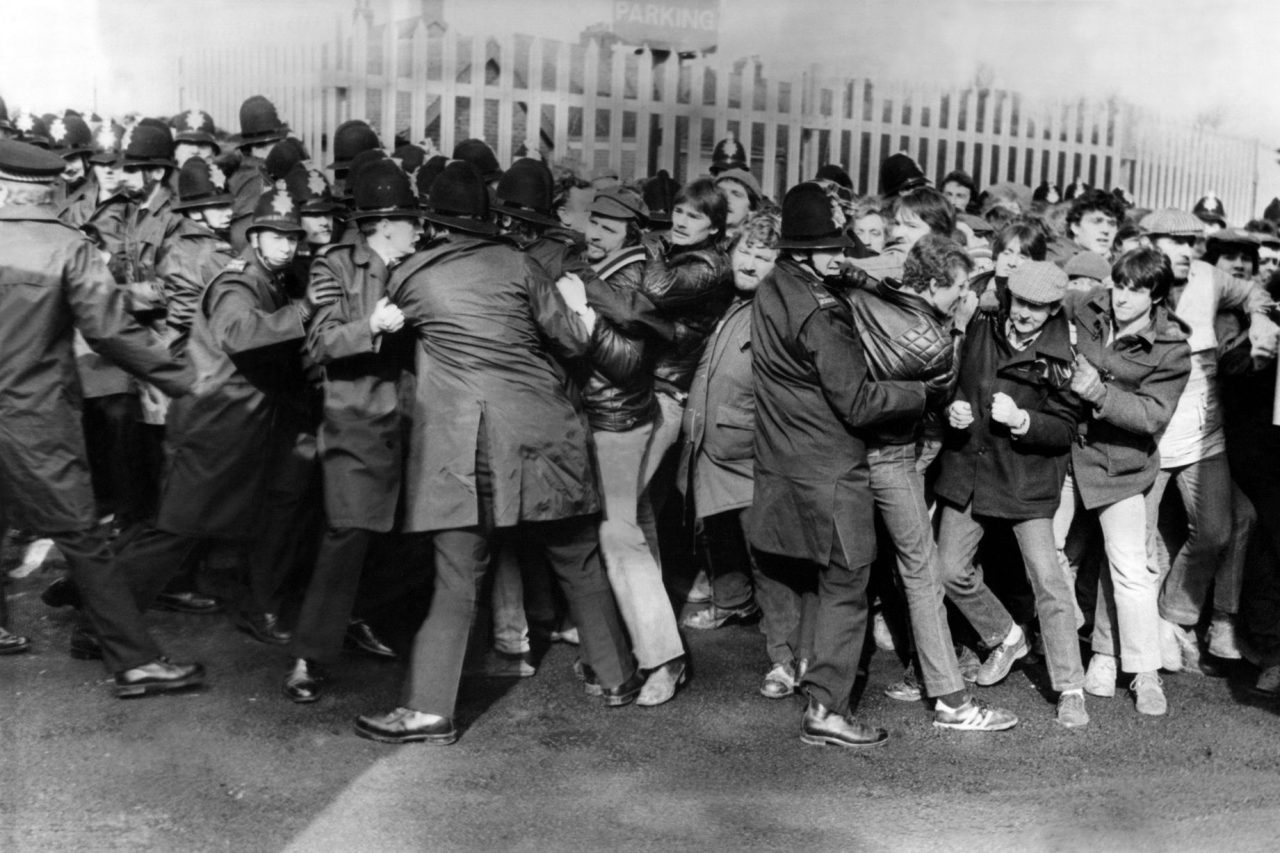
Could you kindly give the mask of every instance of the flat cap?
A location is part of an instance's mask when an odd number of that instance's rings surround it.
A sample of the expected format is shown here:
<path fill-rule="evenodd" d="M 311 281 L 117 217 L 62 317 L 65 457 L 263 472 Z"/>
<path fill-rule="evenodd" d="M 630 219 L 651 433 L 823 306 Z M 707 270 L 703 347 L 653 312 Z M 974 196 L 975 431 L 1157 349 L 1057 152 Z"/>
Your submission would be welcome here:
<path fill-rule="evenodd" d="M 1111 266 L 1103 256 L 1091 251 L 1082 251 L 1071 257 L 1064 266 L 1064 271 L 1070 279 L 1085 277 L 1101 282 L 1105 280 L 1111 275 Z"/>
<path fill-rule="evenodd" d="M 1142 231 L 1150 236 L 1185 236 L 1198 237 L 1204 234 L 1204 221 L 1190 212 L 1175 208 L 1163 208 L 1154 211 L 1143 217 L 1139 224 Z"/>
<path fill-rule="evenodd" d="M 614 186 L 597 191 L 590 207 L 591 213 L 614 219 L 632 219 L 647 220 L 649 215 L 648 208 L 639 192 L 620 186 Z"/>
<path fill-rule="evenodd" d="M 0 140 L 0 179 L 30 183 L 50 183 L 64 171 L 66 164 L 60 156 L 27 143 L 14 140 Z"/>
<path fill-rule="evenodd" d="M 1066 294 L 1068 285 L 1068 275 L 1052 262 L 1026 260 L 1010 273 L 1008 281 L 1009 292 L 1027 302 L 1040 305 L 1045 305 L 1060 302 Z"/>

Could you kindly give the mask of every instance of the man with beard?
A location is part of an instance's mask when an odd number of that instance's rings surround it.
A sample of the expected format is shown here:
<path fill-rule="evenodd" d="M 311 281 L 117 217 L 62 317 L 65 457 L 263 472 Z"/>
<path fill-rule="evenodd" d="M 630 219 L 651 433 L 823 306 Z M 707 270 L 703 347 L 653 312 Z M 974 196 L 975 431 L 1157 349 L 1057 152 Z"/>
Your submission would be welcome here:
<path fill-rule="evenodd" d="M 291 474 L 299 467 L 293 456 L 306 451 L 297 438 L 310 427 L 300 353 L 306 324 L 323 302 L 310 288 L 301 300 L 291 301 L 288 294 L 294 287 L 294 257 L 302 231 L 297 207 L 285 192 L 271 190 L 261 196 L 246 234 L 250 245 L 205 288 L 192 324 L 186 357 L 197 372 L 196 395 L 174 402 L 166 425 L 167 466 L 157 519 L 124 546 L 117 559 L 130 576 L 139 604 L 148 605 L 169 579 L 191 568 L 217 539 L 246 544 L 248 581 L 233 619 L 237 627 L 264 643 L 281 644 L 289 640 L 276 619 L 277 596 L 298 536 L 299 494 L 307 486 Z"/>

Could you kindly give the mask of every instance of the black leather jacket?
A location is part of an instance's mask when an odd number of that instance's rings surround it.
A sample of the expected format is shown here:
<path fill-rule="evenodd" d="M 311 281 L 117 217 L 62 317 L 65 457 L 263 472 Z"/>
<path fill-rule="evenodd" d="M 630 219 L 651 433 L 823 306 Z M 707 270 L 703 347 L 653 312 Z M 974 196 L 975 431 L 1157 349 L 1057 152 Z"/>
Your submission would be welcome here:
<path fill-rule="evenodd" d="M 661 235 L 648 242 L 649 258 L 645 268 L 642 289 L 663 315 L 677 324 L 676 340 L 657 355 L 654 373 L 657 389 L 680 394 L 687 393 L 707 338 L 734 297 L 732 272 L 728 256 L 712 241 L 686 247 L 671 245 L 668 235 Z"/>
<path fill-rule="evenodd" d="M 910 290 L 898 288 L 892 278 L 841 291 L 850 305 L 854 324 L 859 334 L 870 374 L 876 381 L 897 380 L 929 380 L 945 374 L 954 377 L 960 338 L 951 334 L 947 325 L 925 300 Z M 901 444 L 915 442 L 925 422 L 921 418 L 890 420 L 877 426 L 868 438 L 869 444 Z M 936 417 L 936 413 L 926 413 L 926 418 Z"/>
<path fill-rule="evenodd" d="M 592 429 L 614 432 L 631 430 L 651 421 L 656 413 L 653 367 L 656 342 L 643 336 L 626 334 L 603 314 L 598 314 L 589 352 L 589 367 L 582 378 L 584 407 Z M 597 273 L 613 287 L 636 289 L 641 287 L 648 256 L 643 246 L 636 246 L 617 253 L 598 269 Z"/>

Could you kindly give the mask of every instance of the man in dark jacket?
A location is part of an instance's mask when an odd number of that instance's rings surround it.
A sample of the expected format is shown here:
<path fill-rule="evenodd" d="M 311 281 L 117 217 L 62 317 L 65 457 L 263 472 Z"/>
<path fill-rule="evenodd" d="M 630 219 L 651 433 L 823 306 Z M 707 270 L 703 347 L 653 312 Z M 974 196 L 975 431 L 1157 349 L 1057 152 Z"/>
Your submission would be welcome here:
<path fill-rule="evenodd" d="M 821 185 L 805 183 L 791 189 L 783 200 L 781 249 L 786 253 L 756 293 L 752 322 L 753 380 L 756 405 L 754 501 L 747 518 L 750 545 L 763 554 L 762 570 L 795 587 L 817 582 L 812 661 L 800 681 L 809 698 L 800 736 L 805 743 L 854 747 L 879 745 L 887 740 L 888 732 L 850 719 L 849 705 L 866 628 L 867 612 L 866 587 L 875 545 L 869 475 L 862 429 L 883 419 L 920 416 L 930 395 L 923 382 L 872 382 L 846 303 L 829 291 L 826 278 L 839 271 L 842 252 L 853 244 L 833 219 L 828 198 Z M 936 398 L 945 393 L 945 382 L 936 389 Z"/>
<path fill-rule="evenodd" d="M 307 350 L 324 371 L 324 415 L 317 440 L 324 485 L 326 527 L 289 649 L 294 662 L 283 688 L 286 697 L 301 704 L 318 700 L 326 678 L 323 667 L 337 656 L 352 612 L 361 575 L 374 534 L 391 532 L 395 519 L 403 460 L 399 385 L 403 369 L 411 365 L 400 339 L 392 336 L 403 326 L 403 314 L 385 295 L 391 268 L 414 252 L 422 227 L 416 198 L 406 174 L 388 158 L 362 168 L 352 183 L 354 212 L 349 217 L 359 227 L 355 243 L 334 245 L 317 259 L 311 269 L 311 287 L 319 300 L 333 300 L 320 309 L 308 327 Z"/>
<path fill-rule="evenodd" d="M 867 450 L 874 501 L 897 553 L 897 568 L 909 612 L 912 635 L 926 694 L 936 700 L 934 723 L 937 727 L 984 731 L 1001 731 L 1015 726 L 1018 718 L 1004 709 L 990 707 L 967 695 L 946 617 L 940 558 L 933 538 L 923 473 L 917 450 L 923 421 L 914 418 L 891 420 L 868 432 Z M 972 310 L 966 291 L 972 264 L 962 247 L 948 239 L 930 234 L 921 238 L 907 254 L 901 283 L 891 279 L 848 293 L 855 327 L 863 340 L 871 376 L 877 381 L 901 380 L 952 381 L 956 362 L 951 325 L 958 309 Z M 904 692 L 888 692 L 895 699 Z"/>
<path fill-rule="evenodd" d="M 100 642 L 100 654 L 114 675 L 117 695 L 136 696 L 198 684 L 204 679 L 202 666 L 169 663 L 151 638 L 97 524 L 79 417 L 79 399 L 70 329 L 76 326 L 94 349 L 154 382 L 176 397 L 190 391 L 191 373 L 177 364 L 125 313 L 124 300 L 93 245 L 54 217 L 51 184 L 64 168 L 61 159 L 22 143 L 0 140 L 0 515 L 10 523 L 51 535 L 65 556 L 81 599 L 83 612 Z M 7 632 L 0 631 L 0 646 L 12 650 L 23 645 L 3 640 Z"/>
<path fill-rule="evenodd" d="M 949 429 L 940 459 L 940 473 L 934 489 L 940 501 L 938 546 L 947 593 L 992 651 L 979 670 L 977 684 L 987 687 L 1005 678 L 1015 661 L 1029 653 L 1029 640 L 985 583 L 973 560 L 987 524 L 1000 520 L 1012 525 L 1034 591 L 1052 687 L 1060 693 L 1057 720 L 1068 728 L 1088 723 L 1083 696 L 1084 678 L 1074 620 L 1074 594 L 1058 561 L 1052 523 L 1059 501 L 1076 425 L 1079 401 L 1068 389 L 1073 360 L 1067 320 L 1060 310 L 1067 286 L 1067 275 L 1052 263 L 1026 260 L 1009 275 L 1007 308 L 977 314 L 966 329 L 956 398 L 948 410 Z"/>
<path fill-rule="evenodd" d="M 431 609 L 416 638 L 402 706 L 389 713 L 359 717 L 355 727 L 360 736 L 388 743 L 415 742 L 452 743 L 459 736 L 453 719 L 467 642 L 475 616 L 478 590 L 489 565 L 495 531 L 520 526 L 523 535 L 538 541 L 563 586 L 581 636 L 584 662 L 596 676 L 607 705 L 632 702 L 641 689 L 611 591 L 600 565 L 596 525 L 599 504 L 585 423 L 569 401 L 547 342 L 575 356 L 584 352 L 588 341 L 585 323 L 568 310 L 551 280 L 514 247 L 495 240 L 483 180 L 470 164 L 450 163 L 432 187 L 430 220 L 448 230 L 448 235 L 404 262 L 392 277 L 387 291 L 415 333 L 418 382 L 414 408 L 414 426 L 405 478 L 407 532 L 432 532 L 436 569 Z"/>

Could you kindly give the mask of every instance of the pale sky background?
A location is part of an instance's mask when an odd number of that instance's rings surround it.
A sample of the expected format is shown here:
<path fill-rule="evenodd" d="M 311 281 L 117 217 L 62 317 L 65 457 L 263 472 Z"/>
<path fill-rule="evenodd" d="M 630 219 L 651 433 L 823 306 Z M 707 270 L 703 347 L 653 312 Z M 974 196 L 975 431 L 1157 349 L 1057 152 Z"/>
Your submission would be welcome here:
<path fill-rule="evenodd" d="M 1280 146 L 1280 109 L 1275 108 L 1280 69 L 1280 3 L 1275 0 L 722 0 L 720 52 L 733 57 L 760 55 L 769 70 L 791 71 L 817 61 L 834 70 L 894 80 L 967 83 L 982 62 L 994 73 L 993 84 L 1033 95 L 1118 95 L 1177 119 L 1215 115 L 1223 132 L 1260 137 L 1268 149 Z M 354 0 L 0 0 L 3 46 L 0 50 L 0 93 L 9 104 L 48 113 L 69 106 L 166 114 L 175 110 L 174 58 L 191 47 L 270 43 L 331 34 L 335 15 L 351 15 Z M 588 25 L 612 20 L 611 0 L 445 0 L 445 19 L 462 33 L 501 35 L 506 30 L 572 40 Z"/>

